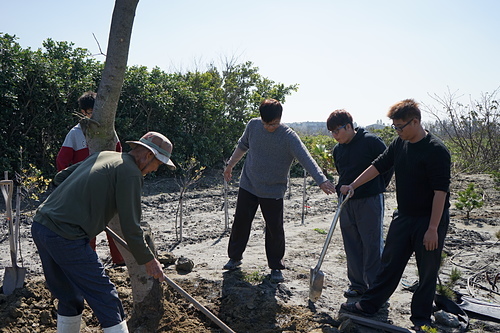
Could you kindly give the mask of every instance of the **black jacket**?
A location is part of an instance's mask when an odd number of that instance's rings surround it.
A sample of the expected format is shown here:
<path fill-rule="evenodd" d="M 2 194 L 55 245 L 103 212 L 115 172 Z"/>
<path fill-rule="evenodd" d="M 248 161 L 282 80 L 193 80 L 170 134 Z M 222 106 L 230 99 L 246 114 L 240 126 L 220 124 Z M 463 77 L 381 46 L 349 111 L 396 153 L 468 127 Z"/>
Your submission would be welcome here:
<path fill-rule="evenodd" d="M 344 185 L 348 185 L 354 181 L 367 167 L 369 167 L 376 158 L 385 151 L 386 146 L 382 140 L 377 136 L 368 132 L 362 128 L 356 128 L 356 133 L 352 140 L 346 144 L 337 144 L 333 150 L 333 156 L 335 165 L 339 176 L 339 180 L 336 189 L 340 195 L 340 186 Z M 393 174 L 393 169 L 390 170 L 378 176 L 369 182 L 357 188 L 352 199 L 366 198 L 384 192 Z"/>

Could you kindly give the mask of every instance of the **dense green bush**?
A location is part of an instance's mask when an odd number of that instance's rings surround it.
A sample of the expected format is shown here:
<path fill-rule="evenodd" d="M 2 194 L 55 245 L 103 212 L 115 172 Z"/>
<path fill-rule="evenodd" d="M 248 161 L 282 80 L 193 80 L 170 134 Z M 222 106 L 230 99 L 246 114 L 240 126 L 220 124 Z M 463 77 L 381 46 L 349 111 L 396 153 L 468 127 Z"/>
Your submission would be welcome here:
<path fill-rule="evenodd" d="M 283 102 L 288 95 L 297 90 L 297 85 L 286 86 L 261 76 L 257 68 L 250 62 L 238 64 L 228 62 L 218 67 L 210 64 L 205 71 L 189 71 L 182 73 L 167 73 L 158 68 L 149 70 L 141 65 L 127 68 L 115 122 L 116 130 L 121 141 L 136 139 L 146 132 L 152 130 L 164 133 L 174 142 L 173 161 L 183 161 L 195 157 L 206 168 L 221 168 L 223 161 L 229 157 L 248 120 L 257 115 L 258 106 L 263 98 L 275 98 Z M 77 48 L 71 43 L 54 41 L 48 38 L 38 50 L 24 49 L 17 43 L 15 36 L 0 33 L 0 111 L 3 120 L 0 124 L 0 171 L 19 172 L 22 168 L 31 164 L 48 176 L 55 172 L 55 158 L 68 131 L 79 120 L 74 114 L 78 112 L 77 99 L 85 91 L 96 91 L 102 74 L 103 64 L 95 59 L 86 49 Z M 431 130 L 443 139 L 452 153 L 455 172 L 497 172 L 500 166 L 500 137 L 499 110 L 495 92 L 484 96 L 483 100 L 464 105 L 455 102 L 453 95 L 435 100 L 443 106 L 443 111 L 430 109 L 437 120 Z M 336 141 L 327 136 L 303 137 L 305 144 L 321 166 L 331 177 L 333 173 L 328 156 Z M 373 131 L 388 145 L 397 134 L 389 127 Z M 292 176 L 302 176 L 303 172 L 301 166 L 295 165 L 292 169 Z"/>
<path fill-rule="evenodd" d="M 57 43 L 49 39 L 42 44 L 46 51 L 22 49 L 16 41 L 15 37 L 5 34 L 0 34 L 0 111 L 3 120 L 0 124 L 0 148 L 2 155 L 0 162 L 1 171 L 19 171 L 30 163 L 45 172 L 55 170 L 54 163 L 58 150 L 67 132 L 75 121 L 71 113 L 77 110 L 77 99 L 82 92 L 94 88 L 96 80 L 100 75 L 102 65 L 89 56 L 88 51 L 78 48 L 73 48 L 72 44 L 64 42 Z"/>
<path fill-rule="evenodd" d="M 222 70 L 211 64 L 207 70 L 181 73 L 167 73 L 158 68 L 149 70 L 141 65 L 127 68 L 115 121 L 116 130 L 121 141 L 136 139 L 151 130 L 165 133 L 174 144 L 173 161 L 184 161 L 193 156 L 206 168 L 221 167 L 224 158 L 229 157 L 248 120 L 255 115 L 262 98 L 275 98 L 283 102 L 288 95 L 297 90 L 297 85 L 286 86 L 261 76 L 251 61 L 241 64 L 225 63 Z M 96 91 L 102 74 L 103 64 L 92 57 L 87 50 L 75 47 L 71 43 L 48 40 L 43 43 L 43 48 L 35 50 L 21 48 L 14 36 L 0 33 L 0 112 L 4 120 L 0 125 L 0 167 L 4 170 L 19 172 L 23 165 L 30 163 L 47 175 L 55 173 L 55 159 L 67 132 L 79 119 L 73 114 L 78 112 L 77 99 L 85 91 Z"/>

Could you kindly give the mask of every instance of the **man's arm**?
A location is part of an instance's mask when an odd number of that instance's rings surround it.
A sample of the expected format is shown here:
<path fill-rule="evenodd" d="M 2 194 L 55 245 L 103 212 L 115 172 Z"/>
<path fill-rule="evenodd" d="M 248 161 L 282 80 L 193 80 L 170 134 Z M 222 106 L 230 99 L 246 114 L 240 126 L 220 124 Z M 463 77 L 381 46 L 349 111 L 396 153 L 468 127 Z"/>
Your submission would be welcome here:
<path fill-rule="evenodd" d="M 354 194 L 354 190 L 360 186 L 364 184 L 373 179 L 380 174 L 378 170 L 372 165 L 371 165 L 362 173 L 349 185 L 342 185 L 340 189 L 341 193 L 345 195 L 347 195 L 349 191 L 351 196 Z"/>
<path fill-rule="evenodd" d="M 438 248 L 438 229 L 444 208 L 446 199 L 447 193 L 443 191 L 435 190 L 434 195 L 432 206 L 431 215 L 429 226 L 424 236 L 423 244 L 428 251 L 434 250 Z"/>
<path fill-rule="evenodd" d="M 79 163 L 71 165 L 72 166 L 68 167 L 57 173 L 53 180 L 53 184 L 56 186 L 59 186 L 66 178 L 70 176 L 73 172 L 81 163 L 80 161 Z"/>
<path fill-rule="evenodd" d="M 235 165 L 239 162 L 246 152 L 240 148 L 238 146 L 234 151 L 229 161 L 228 161 L 223 173 L 225 181 L 229 181 L 232 177 L 232 170 Z"/>
<path fill-rule="evenodd" d="M 334 184 L 328 180 L 315 160 L 311 155 L 308 150 L 300 139 L 296 133 L 293 134 L 296 139 L 295 144 L 292 143 L 292 147 L 293 155 L 298 161 L 307 171 L 310 174 L 321 189 L 325 193 L 328 195 L 335 193 L 336 191 Z"/>

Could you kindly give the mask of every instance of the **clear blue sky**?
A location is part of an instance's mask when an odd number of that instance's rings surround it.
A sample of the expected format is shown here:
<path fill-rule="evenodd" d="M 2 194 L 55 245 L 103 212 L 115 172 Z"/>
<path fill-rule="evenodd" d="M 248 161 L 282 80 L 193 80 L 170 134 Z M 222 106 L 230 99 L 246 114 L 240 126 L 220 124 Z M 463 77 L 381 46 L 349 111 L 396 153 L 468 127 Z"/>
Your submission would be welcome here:
<path fill-rule="evenodd" d="M 463 96 L 465 103 L 471 98 L 479 99 L 483 93 L 491 92 L 500 87 L 500 0 L 421 0 L 417 1 L 395 0 L 389 1 L 305 0 L 256 0 L 252 1 L 222 0 L 140 0 L 138 6 L 134 25 L 128 65 L 157 66 L 166 71 L 175 70 L 204 69 L 207 63 L 219 64 L 226 58 L 237 58 L 238 62 L 251 61 L 259 68 L 262 75 L 278 82 L 300 85 L 299 91 L 288 97 L 284 107 L 283 122 L 308 121 L 325 121 L 331 111 L 342 107 L 350 112 L 358 124 L 369 125 L 380 119 L 387 123 L 386 113 L 389 106 L 403 98 L 413 98 L 428 105 L 437 105 L 428 94 L 443 96 L 449 90 Z M 91 33 L 96 35 L 105 53 L 114 0 L 96 0 L 78 1 L 2 0 L 0 15 L 0 32 L 16 34 L 22 47 L 40 48 L 44 39 L 51 38 L 57 41 L 68 41 L 98 54 L 98 48 Z"/>

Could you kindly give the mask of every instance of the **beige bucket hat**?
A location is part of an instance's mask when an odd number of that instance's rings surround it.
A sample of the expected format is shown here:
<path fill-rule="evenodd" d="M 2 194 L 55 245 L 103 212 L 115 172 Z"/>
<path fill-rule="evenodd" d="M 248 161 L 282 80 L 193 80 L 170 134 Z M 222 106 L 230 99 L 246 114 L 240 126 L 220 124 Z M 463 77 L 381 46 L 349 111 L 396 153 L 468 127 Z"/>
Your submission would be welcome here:
<path fill-rule="evenodd" d="M 157 159 L 165 164 L 172 170 L 176 168 L 171 159 L 171 154 L 173 146 L 169 139 L 163 135 L 157 132 L 149 132 L 141 137 L 139 141 L 126 141 L 133 149 L 136 145 L 140 145 L 152 151 Z"/>

